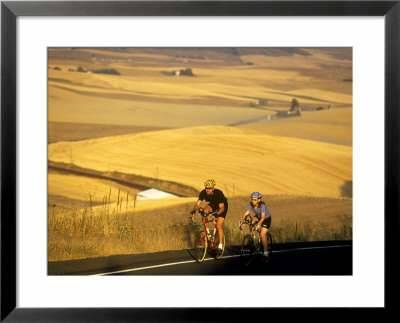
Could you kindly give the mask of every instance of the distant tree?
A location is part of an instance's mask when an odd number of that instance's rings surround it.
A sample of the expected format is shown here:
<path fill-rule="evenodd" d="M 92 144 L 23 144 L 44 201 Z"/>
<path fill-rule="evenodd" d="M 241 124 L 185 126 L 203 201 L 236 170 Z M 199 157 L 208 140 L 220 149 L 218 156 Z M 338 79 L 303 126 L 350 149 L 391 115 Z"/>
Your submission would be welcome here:
<path fill-rule="evenodd" d="M 186 69 L 177 70 L 167 71 L 161 71 L 162 74 L 173 76 L 177 75 L 182 76 L 195 76 L 190 68 L 186 68 Z"/>
<path fill-rule="evenodd" d="M 54 66 L 54 70 L 57 70 L 61 71 L 61 68 L 56 66 L 55 68 Z"/>
<path fill-rule="evenodd" d="M 80 65 L 77 69 L 77 72 L 86 72 Z"/>
<path fill-rule="evenodd" d="M 294 98 L 291 103 L 291 109 L 289 111 L 289 115 L 294 116 L 300 116 L 301 112 L 299 111 L 301 110 L 299 104 L 299 102 Z"/>
<path fill-rule="evenodd" d="M 192 76 L 194 75 L 191 69 L 189 68 L 184 69 L 186 70 L 180 70 L 180 75 Z"/>
<path fill-rule="evenodd" d="M 291 103 L 291 111 L 295 111 L 299 109 L 299 101 L 298 103 L 297 99 L 294 98 Z"/>

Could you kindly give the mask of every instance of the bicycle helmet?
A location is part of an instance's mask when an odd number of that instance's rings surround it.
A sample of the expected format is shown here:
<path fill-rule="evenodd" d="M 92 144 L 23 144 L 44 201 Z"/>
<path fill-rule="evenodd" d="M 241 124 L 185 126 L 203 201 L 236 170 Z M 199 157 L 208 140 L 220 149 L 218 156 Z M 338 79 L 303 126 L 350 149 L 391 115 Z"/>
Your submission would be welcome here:
<path fill-rule="evenodd" d="M 262 196 L 262 194 L 258 192 L 254 192 L 251 194 L 251 198 L 256 198 L 260 199 Z"/>
<path fill-rule="evenodd" d="M 210 180 L 206 180 L 204 184 L 205 188 L 213 188 L 216 184 L 215 180 L 213 179 L 208 179 Z"/>

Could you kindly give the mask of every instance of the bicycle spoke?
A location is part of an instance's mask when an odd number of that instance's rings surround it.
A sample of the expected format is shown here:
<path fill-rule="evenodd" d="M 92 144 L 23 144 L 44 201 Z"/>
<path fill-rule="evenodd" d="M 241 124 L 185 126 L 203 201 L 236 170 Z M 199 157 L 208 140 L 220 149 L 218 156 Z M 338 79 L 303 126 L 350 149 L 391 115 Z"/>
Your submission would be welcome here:
<path fill-rule="evenodd" d="M 255 248 L 254 241 L 251 235 L 249 234 L 245 236 L 242 243 L 241 252 L 241 257 L 243 262 L 246 266 L 250 264 L 255 253 Z"/>

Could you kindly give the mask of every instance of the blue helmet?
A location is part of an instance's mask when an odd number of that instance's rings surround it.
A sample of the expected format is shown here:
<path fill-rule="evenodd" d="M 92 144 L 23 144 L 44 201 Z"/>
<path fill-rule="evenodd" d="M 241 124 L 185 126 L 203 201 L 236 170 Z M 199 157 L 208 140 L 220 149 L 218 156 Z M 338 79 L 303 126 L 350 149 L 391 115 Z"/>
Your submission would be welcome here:
<path fill-rule="evenodd" d="M 260 199 L 262 196 L 262 194 L 258 192 L 254 192 L 251 194 L 251 198 L 256 198 Z"/>

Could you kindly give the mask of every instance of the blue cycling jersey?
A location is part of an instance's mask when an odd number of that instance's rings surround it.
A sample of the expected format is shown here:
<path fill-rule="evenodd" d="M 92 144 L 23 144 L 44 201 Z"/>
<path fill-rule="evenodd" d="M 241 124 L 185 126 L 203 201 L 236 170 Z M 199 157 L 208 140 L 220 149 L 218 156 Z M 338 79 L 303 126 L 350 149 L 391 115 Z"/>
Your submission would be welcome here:
<path fill-rule="evenodd" d="M 270 212 L 264 203 L 260 203 L 262 204 L 257 208 L 255 208 L 250 204 L 248 204 L 247 209 L 247 211 L 253 211 L 256 217 L 260 220 L 261 219 L 261 215 L 264 211 L 265 213 L 265 218 L 271 217 L 271 213 Z"/>

